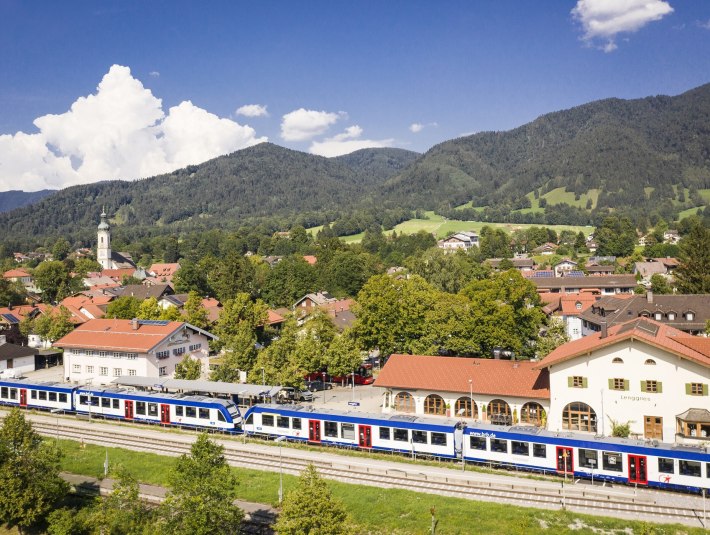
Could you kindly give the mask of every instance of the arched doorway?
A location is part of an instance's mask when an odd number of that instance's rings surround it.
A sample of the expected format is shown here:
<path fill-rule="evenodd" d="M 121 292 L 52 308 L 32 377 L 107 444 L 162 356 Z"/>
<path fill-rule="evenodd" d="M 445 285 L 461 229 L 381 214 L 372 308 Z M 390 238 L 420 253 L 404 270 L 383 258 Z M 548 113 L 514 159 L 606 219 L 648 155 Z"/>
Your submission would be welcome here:
<path fill-rule="evenodd" d="M 455 410 L 454 415 L 469 418 L 478 418 L 478 408 L 475 402 L 474 403 L 470 397 L 462 397 L 456 400 L 455 406 Z M 473 411 L 471 410 L 473 407 Z"/>
<path fill-rule="evenodd" d="M 539 403 L 535 402 L 526 402 L 521 408 L 520 423 L 531 424 L 537 426 L 542 425 L 542 415 L 544 411 L 543 407 Z"/>
<path fill-rule="evenodd" d="M 593 432 L 597 432 L 597 419 L 595 411 L 591 407 L 585 403 L 579 402 L 573 402 L 564 407 L 562 417 L 562 428 L 568 430 Z"/>
<path fill-rule="evenodd" d="M 425 398 L 424 405 L 424 414 L 441 415 L 446 415 L 446 408 L 445 403 L 442 397 L 435 394 L 431 394 Z"/>
<path fill-rule="evenodd" d="M 406 392 L 399 392 L 396 396 L 394 402 L 394 407 L 395 411 L 411 413 L 415 413 L 415 404 L 414 399 L 410 393 Z"/>

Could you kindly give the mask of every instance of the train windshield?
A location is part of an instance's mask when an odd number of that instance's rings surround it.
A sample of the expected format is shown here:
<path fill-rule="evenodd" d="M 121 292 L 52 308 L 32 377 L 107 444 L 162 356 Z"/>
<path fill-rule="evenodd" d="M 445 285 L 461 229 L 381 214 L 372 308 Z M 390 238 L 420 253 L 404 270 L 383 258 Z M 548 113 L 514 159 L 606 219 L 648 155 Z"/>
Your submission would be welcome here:
<path fill-rule="evenodd" d="M 234 418 L 240 417 L 240 413 L 238 408 L 235 404 L 230 402 L 230 403 L 226 405 L 226 407 L 230 415 Z"/>

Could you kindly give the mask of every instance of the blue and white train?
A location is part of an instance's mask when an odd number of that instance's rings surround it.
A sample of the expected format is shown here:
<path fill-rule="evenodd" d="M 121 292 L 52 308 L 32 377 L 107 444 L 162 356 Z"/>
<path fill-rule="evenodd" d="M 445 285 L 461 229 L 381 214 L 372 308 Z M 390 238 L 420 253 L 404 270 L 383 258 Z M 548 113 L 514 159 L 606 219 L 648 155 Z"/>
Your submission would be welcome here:
<path fill-rule="evenodd" d="M 704 448 L 609 437 L 598 437 L 576 433 L 554 433 L 528 426 L 497 426 L 478 423 L 471 425 L 453 419 L 338 411 L 305 406 L 255 405 L 245 412 L 242 427 L 245 434 L 272 437 L 283 436 L 290 440 L 326 445 L 384 451 L 452 459 L 463 459 L 468 462 L 500 465 L 520 469 L 652 487 L 697 492 L 710 488 L 710 452 Z"/>
<path fill-rule="evenodd" d="M 45 410 L 56 410 L 107 418 L 261 436 L 269 438 L 284 437 L 289 440 L 321 445 L 383 451 L 513 467 L 520 469 L 652 487 L 696 492 L 710 488 L 710 452 L 708 448 L 570 433 L 554 433 L 529 426 L 495 426 L 478 423 L 470 424 L 453 419 L 340 411 L 305 405 L 256 404 L 242 415 L 233 401 L 205 396 L 144 392 L 118 388 L 79 387 L 62 383 L 43 383 L 9 379 L 0 381 L 0 404 Z"/>

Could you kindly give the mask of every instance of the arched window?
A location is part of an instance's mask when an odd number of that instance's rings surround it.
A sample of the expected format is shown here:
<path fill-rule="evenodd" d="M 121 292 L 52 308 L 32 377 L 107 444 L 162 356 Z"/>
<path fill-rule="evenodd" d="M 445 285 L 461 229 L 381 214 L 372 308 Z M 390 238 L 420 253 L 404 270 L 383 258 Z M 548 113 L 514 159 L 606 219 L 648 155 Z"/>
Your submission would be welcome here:
<path fill-rule="evenodd" d="M 491 423 L 504 425 L 508 425 L 512 424 L 512 419 L 510 407 L 504 400 L 498 399 L 494 399 L 487 404 L 487 416 Z"/>
<path fill-rule="evenodd" d="M 646 365 L 656 365 L 656 361 L 652 359 L 648 359 L 643 363 Z"/>
<path fill-rule="evenodd" d="M 406 412 L 411 413 L 415 412 L 415 405 L 414 398 L 407 392 L 401 392 L 396 395 L 394 405 L 395 410 L 401 412 Z"/>
<path fill-rule="evenodd" d="M 544 411 L 543 407 L 539 403 L 533 402 L 526 402 L 521 408 L 520 422 L 523 423 L 532 424 L 538 426 L 542 424 L 542 415 Z"/>
<path fill-rule="evenodd" d="M 563 408 L 562 423 L 562 428 L 567 430 L 597 432 L 597 419 L 595 411 L 587 404 L 580 402 L 572 402 Z"/>
<path fill-rule="evenodd" d="M 475 402 L 472 403 L 472 399 L 467 396 L 466 397 L 462 397 L 457 400 L 455 406 L 455 415 L 468 418 L 478 418 L 478 408 Z M 473 415 L 471 412 L 471 407 L 473 403 Z"/>
<path fill-rule="evenodd" d="M 612 361 L 613 364 L 623 364 L 623 359 L 622 359 L 619 357 L 615 357 Z"/>
<path fill-rule="evenodd" d="M 442 415 L 446 415 L 446 408 L 445 403 L 442 397 L 435 394 L 431 394 L 425 398 L 424 405 L 424 414 Z"/>

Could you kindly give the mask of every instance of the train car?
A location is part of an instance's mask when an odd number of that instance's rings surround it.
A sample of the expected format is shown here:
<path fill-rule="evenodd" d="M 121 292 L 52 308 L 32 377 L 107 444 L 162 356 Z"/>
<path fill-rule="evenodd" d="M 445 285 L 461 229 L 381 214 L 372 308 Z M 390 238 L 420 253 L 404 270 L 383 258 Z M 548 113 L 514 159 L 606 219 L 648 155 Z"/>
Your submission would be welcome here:
<path fill-rule="evenodd" d="M 77 388 L 66 383 L 46 382 L 32 382 L 20 379 L 5 379 L 0 382 L 0 404 L 45 410 L 59 410 L 68 412 L 73 410 L 73 391 Z"/>
<path fill-rule="evenodd" d="M 188 396 L 181 394 L 151 393 L 117 388 L 77 388 L 74 394 L 76 413 L 132 421 L 206 429 L 211 429 L 233 433 L 241 421 L 240 413 L 236 405 L 229 400 L 204 396 Z"/>
<path fill-rule="evenodd" d="M 456 420 L 409 416 L 378 414 L 367 414 L 359 412 L 321 409 L 311 406 L 255 405 L 244 414 L 243 432 L 250 435 L 261 435 L 269 437 L 286 437 L 287 439 L 331 446 L 354 447 L 371 450 L 391 451 L 409 454 L 453 458 L 457 457 L 455 445 L 455 431 L 458 424 Z"/>

